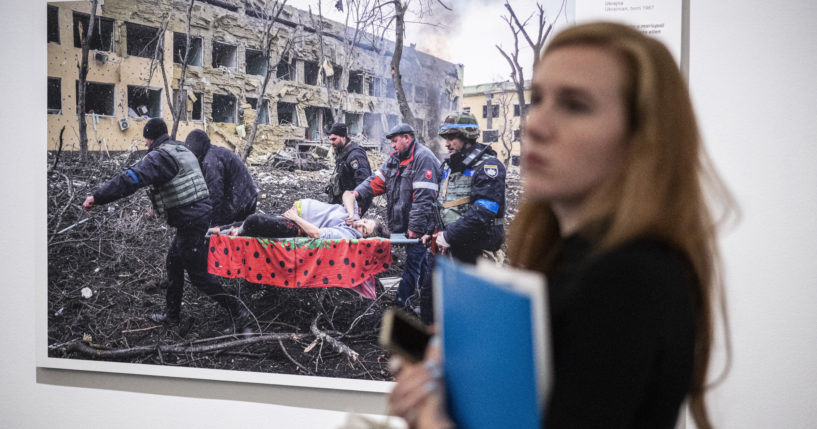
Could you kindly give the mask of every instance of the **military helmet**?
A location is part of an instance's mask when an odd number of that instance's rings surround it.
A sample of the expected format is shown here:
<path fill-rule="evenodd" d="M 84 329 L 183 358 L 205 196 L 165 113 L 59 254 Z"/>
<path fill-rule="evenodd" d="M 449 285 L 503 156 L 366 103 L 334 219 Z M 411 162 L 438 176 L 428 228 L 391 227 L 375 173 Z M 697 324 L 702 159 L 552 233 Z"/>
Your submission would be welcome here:
<path fill-rule="evenodd" d="M 479 127 L 476 119 L 470 112 L 456 112 L 448 115 L 444 120 L 439 131 L 439 136 L 446 138 L 452 138 L 458 136 L 458 135 L 467 139 L 475 140 L 480 136 Z"/>

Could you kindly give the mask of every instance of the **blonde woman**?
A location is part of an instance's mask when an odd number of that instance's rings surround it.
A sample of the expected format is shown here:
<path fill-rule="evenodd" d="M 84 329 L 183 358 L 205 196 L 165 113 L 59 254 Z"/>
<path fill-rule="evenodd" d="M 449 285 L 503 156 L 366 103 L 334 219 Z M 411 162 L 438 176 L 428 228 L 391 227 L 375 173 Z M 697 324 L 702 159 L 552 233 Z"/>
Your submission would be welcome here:
<path fill-rule="evenodd" d="M 687 401 L 698 428 L 711 427 L 704 399 L 720 287 L 717 274 L 717 254 L 713 215 L 703 192 L 708 182 L 729 206 L 729 196 L 707 167 L 687 87 L 669 51 L 659 42 L 625 25 L 597 23 L 570 27 L 552 40 L 534 71 L 531 87 L 531 104 L 525 126 L 522 162 L 525 199 L 513 222 L 508 239 L 511 265 L 545 273 L 548 278 L 554 364 L 553 390 L 544 407 L 546 428 L 674 428 L 682 402 Z M 390 400 L 393 412 L 407 419 L 411 427 L 432 428 L 453 426 L 444 409 L 444 399 L 425 365 L 402 367 Z"/>

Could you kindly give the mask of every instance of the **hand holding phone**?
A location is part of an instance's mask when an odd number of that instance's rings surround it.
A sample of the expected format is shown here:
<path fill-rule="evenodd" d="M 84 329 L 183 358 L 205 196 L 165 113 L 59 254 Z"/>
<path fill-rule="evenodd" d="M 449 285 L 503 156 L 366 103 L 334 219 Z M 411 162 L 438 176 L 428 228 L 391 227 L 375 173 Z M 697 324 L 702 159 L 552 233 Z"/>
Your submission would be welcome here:
<path fill-rule="evenodd" d="M 422 361 L 430 338 L 430 334 L 426 330 L 425 326 L 416 319 L 397 307 L 392 307 L 384 312 L 379 341 L 382 347 L 394 353 L 399 355 L 412 363 Z"/>

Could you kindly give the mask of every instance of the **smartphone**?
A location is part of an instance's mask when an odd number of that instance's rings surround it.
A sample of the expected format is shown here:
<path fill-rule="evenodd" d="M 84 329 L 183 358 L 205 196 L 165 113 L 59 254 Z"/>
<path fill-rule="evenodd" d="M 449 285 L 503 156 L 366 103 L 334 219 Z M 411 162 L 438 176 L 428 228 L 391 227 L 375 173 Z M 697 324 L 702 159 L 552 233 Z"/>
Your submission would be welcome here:
<path fill-rule="evenodd" d="M 425 326 L 418 320 L 397 307 L 391 307 L 384 313 L 382 323 L 379 340 L 382 347 L 412 362 L 418 362 L 423 359 L 430 336 L 427 332 Z"/>

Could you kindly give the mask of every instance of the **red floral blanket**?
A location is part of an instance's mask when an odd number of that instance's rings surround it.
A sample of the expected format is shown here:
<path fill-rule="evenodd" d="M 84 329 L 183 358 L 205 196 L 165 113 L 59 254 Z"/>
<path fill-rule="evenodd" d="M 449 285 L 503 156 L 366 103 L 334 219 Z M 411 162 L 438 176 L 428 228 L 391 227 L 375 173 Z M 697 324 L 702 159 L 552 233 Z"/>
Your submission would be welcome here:
<path fill-rule="evenodd" d="M 392 262 L 389 240 L 378 238 L 352 240 L 348 239 L 330 240 L 303 238 L 276 240 L 248 237 L 232 237 L 225 235 L 214 235 L 209 238 L 208 270 L 211 274 L 228 278 L 243 278 L 251 282 L 290 288 L 338 287 L 351 288 L 367 298 L 374 298 L 373 276 L 387 269 Z"/>

